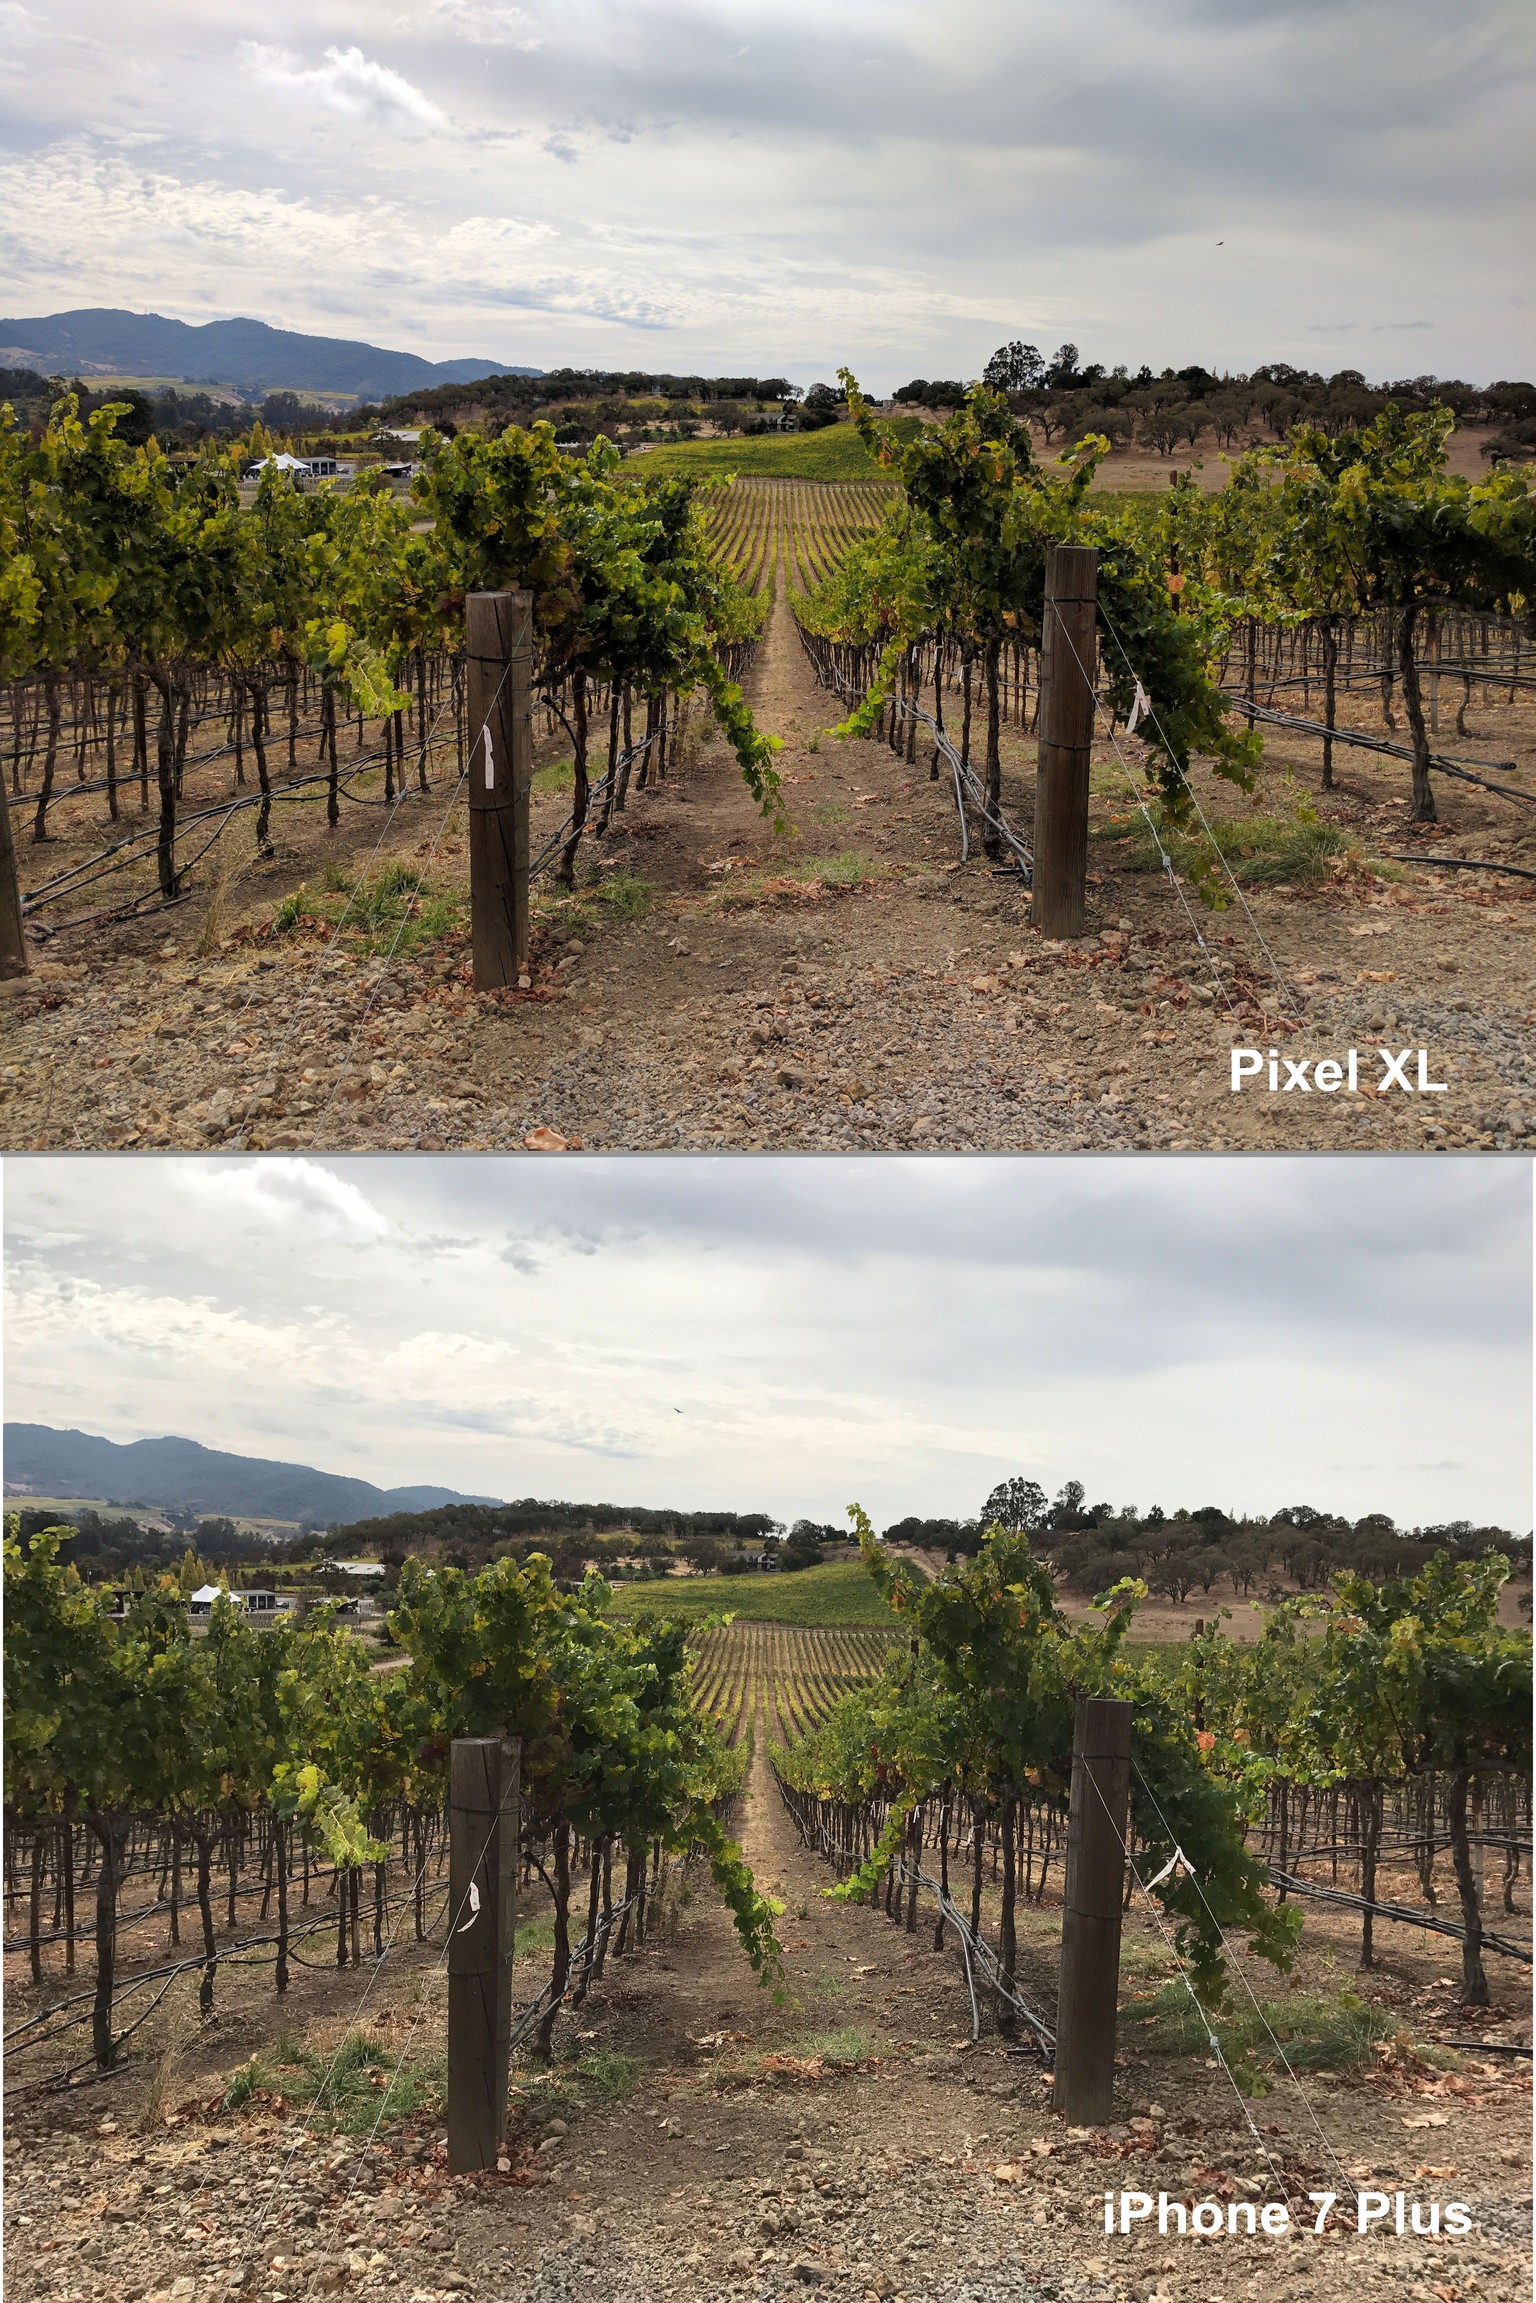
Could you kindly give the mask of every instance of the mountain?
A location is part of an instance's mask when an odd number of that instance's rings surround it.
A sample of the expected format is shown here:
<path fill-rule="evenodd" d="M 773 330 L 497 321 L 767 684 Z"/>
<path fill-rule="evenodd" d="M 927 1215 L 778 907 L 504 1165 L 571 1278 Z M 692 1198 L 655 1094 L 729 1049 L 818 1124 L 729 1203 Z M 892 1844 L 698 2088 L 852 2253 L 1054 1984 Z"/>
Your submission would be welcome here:
<path fill-rule="evenodd" d="M 22 1423 L 4 1425 L 5 1489 L 12 1496 L 98 1497 L 116 1503 L 191 1510 L 206 1515 L 224 1514 L 330 1524 L 391 1512 L 427 1510 L 450 1504 L 492 1504 L 502 1500 L 426 1485 L 383 1490 L 365 1480 L 330 1474 L 305 1466 L 213 1450 L 179 1437 L 160 1437 L 122 1445 L 82 1432 Z"/>
<path fill-rule="evenodd" d="M 347 339 L 290 332 L 244 318 L 193 325 L 158 315 L 108 309 L 80 309 L 40 318 L 0 320 L 0 365 L 26 366 L 86 380 L 93 374 L 178 378 L 197 383 L 220 383 L 247 393 L 282 388 L 352 394 L 368 401 L 433 385 L 470 382 L 496 374 L 535 376 L 542 371 L 484 359 L 433 361 Z"/>

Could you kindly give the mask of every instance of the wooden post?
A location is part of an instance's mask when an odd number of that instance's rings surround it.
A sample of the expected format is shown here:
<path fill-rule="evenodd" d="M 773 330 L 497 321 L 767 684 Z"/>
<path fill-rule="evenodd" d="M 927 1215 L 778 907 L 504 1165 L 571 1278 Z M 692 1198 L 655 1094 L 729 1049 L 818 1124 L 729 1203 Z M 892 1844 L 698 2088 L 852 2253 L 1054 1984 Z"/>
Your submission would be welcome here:
<path fill-rule="evenodd" d="M 501 1738 L 454 1739 L 451 1750 L 449 1797 L 448 2092 L 448 2157 L 451 2174 L 494 2168 L 506 2132 L 515 1915 L 515 1876 L 519 1831 L 519 1744 Z"/>
<path fill-rule="evenodd" d="M 18 885 L 10 800 L 4 792 L 0 792 L 0 979 L 18 978 L 30 972 L 24 937 Z"/>
<path fill-rule="evenodd" d="M 473 980 L 477 991 L 516 986 L 529 970 L 529 799 L 532 771 L 531 675 L 532 671 L 532 596 L 529 591 L 469 593 L 466 604 L 469 745 L 468 764 Z"/>
<path fill-rule="evenodd" d="M 1096 659 L 1096 606 L 1098 555 L 1095 547 L 1055 546 L 1048 548 L 1042 629 L 1032 911 L 1032 926 L 1048 938 L 1078 937 L 1085 927 L 1090 758 L 1094 719 L 1093 681 Z"/>
<path fill-rule="evenodd" d="M 1077 1704 L 1074 1734 L 1058 2009 L 1053 2109 L 1072 2124 L 1104 2124 L 1112 2115 L 1119 1965 L 1129 1794 L 1132 1706 L 1123 1701 L 1082 1697 Z"/>

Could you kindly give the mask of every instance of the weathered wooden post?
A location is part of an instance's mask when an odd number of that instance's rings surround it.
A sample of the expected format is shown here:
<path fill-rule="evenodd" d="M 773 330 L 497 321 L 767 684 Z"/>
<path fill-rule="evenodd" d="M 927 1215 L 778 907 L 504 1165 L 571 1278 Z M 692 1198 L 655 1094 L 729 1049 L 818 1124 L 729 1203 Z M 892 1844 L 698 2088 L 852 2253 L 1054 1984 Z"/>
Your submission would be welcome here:
<path fill-rule="evenodd" d="M 1112 2114 L 1119 1966 L 1129 1800 L 1132 1705 L 1123 1701 L 1082 1697 L 1076 1704 L 1052 2109 L 1073 2124 L 1103 2124 Z"/>
<path fill-rule="evenodd" d="M 1059 545 L 1048 548 L 1042 629 L 1033 879 L 1032 926 L 1048 938 L 1081 936 L 1085 926 L 1090 760 L 1095 708 L 1093 686 L 1096 657 L 1097 548 Z"/>
<path fill-rule="evenodd" d="M 469 593 L 466 600 L 469 826 L 473 977 L 477 991 L 514 986 L 527 974 L 529 951 L 529 800 L 532 772 L 532 593 L 525 591 Z"/>
<path fill-rule="evenodd" d="M 516 1862 L 519 1837 L 520 1745 L 501 1738 L 454 1739 L 451 1750 L 449 1791 L 448 2098 L 448 2156 L 450 2173 L 465 2173 L 494 2168 L 506 2131 L 510 2046 Z"/>
<path fill-rule="evenodd" d="M 10 804 L 5 794 L 0 791 L 0 979 L 17 978 L 30 972 L 23 932 Z"/>

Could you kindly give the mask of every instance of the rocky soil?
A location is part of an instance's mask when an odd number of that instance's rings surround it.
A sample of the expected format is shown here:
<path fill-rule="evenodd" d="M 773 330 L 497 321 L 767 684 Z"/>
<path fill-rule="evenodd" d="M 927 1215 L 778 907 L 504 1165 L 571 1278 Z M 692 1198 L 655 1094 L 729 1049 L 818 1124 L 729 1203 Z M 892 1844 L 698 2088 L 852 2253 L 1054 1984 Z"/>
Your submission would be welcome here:
<path fill-rule="evenodd" d="M 218 2109 L 223 2073 L 275 2030 L 269 1997 L 186 2048 L 175 2085 L 146 2101 L 142 2080 L 13 2107 L 7 2156 L 6 2293 L 14 2303 L 208 2303 L 237 2296 L 272 2303 L 334 2295 L 409 2303 L 588 2303 L 775 2303 L 813 2291 L 873 2303 L 1221 2303 L 1247 2296 L 1458 2303 L 1525 2296 L 1530 2278 L 1529 2064 L 1471 2053 L 1449 2074 L 1398 2050 L 1351 2074 L 1314 2074 L 1245 2105 L 1214 2065 L 1128 2051 L 1110 2127 L 1066 2130 L 1053 2115 L 1040 2066 L 988 2034 L 972 2045 L 964 1981 L 952 1949 L 933 1951 L 931 1912 L 911 1935 L 869 1910 L 826 1901 L 827 1870 L 804 1851 L 759 1759 L 744 1814 L 748 1858 L 783 1901 L 788 2003 L 776 2007 L 754 1983 L 707 1885 L 641 1953 L 616 1964 L 567 2030 L 553 2085 L 521 2066 L 506 2166 L 484 2177 L 449 2179 L 434 2118 L 385 2122 L 375 2143 L 324 2134 L 294 2105 L 255 2100 L 236 2116 Z M 1284 2189 L 1311 2219 L 1304 2193 L 1357 2187 L 1472 2203 L 1476 2229 L 1461 2241 L 1359 2234 L 1211 2238 L 1105 2237 L 1104 2190 L 1264 2203 Z M 411 2058 L 441 2049 L 442 1983 L 416 1952 L 377 1979 L 303 1977 L 312 2040 L 339 2044 L 366 1988 L 366 2023 Z M 1413 2036 L 1509 2036 L 1522 2017 L 1523 1984 L 1500 1972 L 1493 2015 L 1462 2010 L 1427 1938 L 1385 1928 L 1392 1940 L 1369 1991 L 1398 2009 Z M 1352 1939 L 1318 1916 L 1297 1979 L 1312 1991 L 1352 1980 Z M 1049 2009 L 1060 1911 L 1028 1915 L 1020 1971 L 1027 1996 Z M 1138 1908 L 1126 1927 L 1126 1979 L 1155 1972 L 1163 1946 Z"/>
<path fill-rule="evenodd" d="M 679 769 L 660 789 L 635 794 L 605 843 L 589 842 L 586 893 L 566 902 L 544 887 L 531 989 L 476 997 L 461 933 L 406 956 L 270 929 L 278 899 L 331 855 L 322 827 L 279 825 L 280 857 L 158 924 L 59 936 L 5 1001 L 0 1140 L 3 1148 L 432 1148 L 749 1149 L 1518 1148 L 1536 1142 L 1536 883 L 1409 866 L 1392 886 L 1352 869 L 1311 892 L 1266 887 L 1220 913 L 1187 910 L 1162 877 L 1111 867 L 1116 850 L 1096 847 L 1088 937 L 1053 947 L 1031 933 L 1022 889 L 975 857 L 962 867 L 947 789 L 879 744 L 836 741 L 837 701 L 817 687 L 781 598 L 750 681 L 760 723 L 780 734 L 793 833 L 777 835 L 755 815 L 723 748 L 694 731 Z M 1369 852 L 1442 852 L 1534 860 L 1533 813 L 1444 785 L 1442 831 L 1426 839 L 1406 827 L 1402 769 L 1350 753 L 1325 808 Z M 1424 1048 L 1436 1093 L 1231 1092 L 1233 1042 L 1310 1060 L 1358 1047 L 1368 1089 L 1381 1072 L 1376 1046 Z M 462 819 L 418 794 L 393 824 L 379 855 L 426 860 L 436 885 L 463 889 Z M 1307 747 L 1275 735 L 1256 807 L 1288 808 L 1317 780 Z M 1536 761 L 1528 707 L 1491 715 L 1460 748 Z M 1033 742 L 1014 728 L 1006 741 L 1006 804 L 1027 827 Z M 374 833 L 347 819 L 337 853 L 349 873 L 366 865 Z M 1099 817 L 1124 800 L 1109 753 L 1095 770 Z M 535 820 L 557 822 L 564 794 L 543 789 Z"/>

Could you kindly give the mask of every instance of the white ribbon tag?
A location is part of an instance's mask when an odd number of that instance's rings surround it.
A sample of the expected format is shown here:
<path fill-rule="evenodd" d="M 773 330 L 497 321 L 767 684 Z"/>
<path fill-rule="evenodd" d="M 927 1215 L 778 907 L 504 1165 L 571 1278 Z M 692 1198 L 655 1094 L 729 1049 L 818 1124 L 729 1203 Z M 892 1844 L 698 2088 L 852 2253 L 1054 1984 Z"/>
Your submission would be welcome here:
<path fill-rule="evenodd" d="M 1192 1868 L 1182 1850 L 1176 1847 L 1175 1852 L 1155 1877 L 1144 1883 L 1144 1891 L 1150 1893 L 1158 1887 L 1172 1874 L 1181 1871 L 1192 1876 Z"/>
<path fill-rule="evenodd" d="M 1141 682 L 1137 678 L 1133 701 L 1126 725 L 1128 735 L 1134 733 L 1141 718 L 1150 714 L 1152 706 Z"/>
<path fill-rule="evenodd" d="M 479 1915 L 481 1906 L 481 1898 L 478 1886 L 473 1880 L 468 1889 L 469 1907 L 469 1916 L 461 1924 L 456 1932 L 464 1932 L 473 1926 Z"/>
<path fill-rule="evenodd" d="M 485 786 L 487 790 L 493 789 L 495 782 L 495 764 L 490 724 L 486 723 L 484 728 Z"/>

